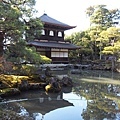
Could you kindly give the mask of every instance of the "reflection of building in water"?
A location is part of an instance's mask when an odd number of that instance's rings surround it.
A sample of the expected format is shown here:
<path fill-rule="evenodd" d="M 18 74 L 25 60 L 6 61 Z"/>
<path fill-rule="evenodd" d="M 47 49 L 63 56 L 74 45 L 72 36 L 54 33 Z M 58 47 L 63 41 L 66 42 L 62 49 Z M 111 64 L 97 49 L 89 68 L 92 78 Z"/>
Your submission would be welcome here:
<path fill-rule="evenodd" d="M 63 100 L 63 93 L 61 91 L 59 94 L 55 93 L 45 93 L 47 94 L 44 93 L 41 95 L 39 99 L 40 103 L 41 103 L 47 100 L 47 101 L 56 100 Z M 72 87 L 63 87 L 62 90 L 64 93 L 70 93 L 72 91 Z M 47 96 L 47 97 L 46 98 L 46 96 Z"/>
<path fill-rule="evenodd" d="M 47 101 L 56 100 L 62 100 L 63 98 L 63 93 L 61 91 L 59 94 L 55 93 L 45 93 L 41 94 L 40 99 L 39 97 L 39 102 L 42 103 Z"/>
<path fill-rule="evenodd" d="M 72 104 L 67 101 L 63 99 L 63 94 L 62 92 L 59 94 L 53 93 L 46 95 L 47 94 L 42 94 L 39 99 L 27 101 L 23 104 L 21 104 L 25 106 L 24 107 L 31 113 L 35 113 L 36 111 L 42 113 L 40 114 L 45 114 L 49 112 L 58 108 L 60 108 L 68 106 L 73 106 L 73 104 Z"/>
<path fill-rule="evenodd" d="M 44 102 L 44 98 L 39 98 L 40 103 Z"/>
<path fill-rule="evenodd" d="M 44 92 L 42 92 L 38 94 L 38 91 L 36 94 L 36 90 L 34 95 L 34 93 L 30 94 L 32 93 L 27 93 L 25 95 L 27 94 L 28 96 L 28 100 L 24 100 L 23 98 L 23 101 L 21 99 L 21 103 L 20 101 L 18 106 L 18 103 L 17 102 L 9 103 L 8 104 L 9 107 L 13 107 L 14 105 L 13 112 L 15 108 L 15 111 L 19 111 L 20 107 L 19 106 L 21 106 L 25 108 L 28 113 L 32 116 L 34 112 L 35 113 L 39 113 L 43 115 L 45 115 L 45 114 L 58 108 L 60 108 L 68 106 L 73 106 L 73 104 L 68 102 L 68 101 L 63 99 L 63 94 L 62 92 L 58 93 L 51 93 L 47 94 Z M 22 98 L 26 97 L 25 96 L 23 97 L 22 95 Z"/>

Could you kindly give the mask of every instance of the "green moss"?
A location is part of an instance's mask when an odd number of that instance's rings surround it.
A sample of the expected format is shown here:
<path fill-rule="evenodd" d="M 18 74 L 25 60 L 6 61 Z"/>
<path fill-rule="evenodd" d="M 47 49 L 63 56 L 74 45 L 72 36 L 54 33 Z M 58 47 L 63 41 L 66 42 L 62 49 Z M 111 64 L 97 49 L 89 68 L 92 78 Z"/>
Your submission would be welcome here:
<path fill-rule="evenodd" d="M 11 88 L 16 86 L 16 84 L 21 82 L 21 80 L 24 80 L 22 79 L 30 81 L 29 80 L 31 79 L 27 76 L 23 76 L 9 75 L 2 75 L 4 74 L 0 75 L 0 81 L 2 84 L 0 88 L 0 90 L 7 88 Z"/>

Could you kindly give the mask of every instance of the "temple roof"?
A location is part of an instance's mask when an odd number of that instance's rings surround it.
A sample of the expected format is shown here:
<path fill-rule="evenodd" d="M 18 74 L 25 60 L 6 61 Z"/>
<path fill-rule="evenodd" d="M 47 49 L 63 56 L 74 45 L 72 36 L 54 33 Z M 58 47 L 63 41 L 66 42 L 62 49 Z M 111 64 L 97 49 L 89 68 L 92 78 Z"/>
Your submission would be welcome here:
<path fill-rule="evenodd" d="M 38 47 L 51 48 L 64 49 L 69 49 L 70 50 L 74 49 L 78 49 L 81 48 L 71 43 L 67 43 L 63 42 L 62 43 L 58 42 L 49 42 L 51 41 L 46 42 L 36 41 L 31 41 L 33 42 L 28 42 L 28 45 L 30 45 Z"/>
<path fill-rule="evenodd" d="M 53 18 L 52 18 L 46 14 L 43 14 L 40 18 L 41 21 L 45 24 L 52 25 L 56 26 L 61 27 L 67 30 L 70 29 L 77 27 L 75 26 L 71 26 L 67 24 L 61 22 Z"/>

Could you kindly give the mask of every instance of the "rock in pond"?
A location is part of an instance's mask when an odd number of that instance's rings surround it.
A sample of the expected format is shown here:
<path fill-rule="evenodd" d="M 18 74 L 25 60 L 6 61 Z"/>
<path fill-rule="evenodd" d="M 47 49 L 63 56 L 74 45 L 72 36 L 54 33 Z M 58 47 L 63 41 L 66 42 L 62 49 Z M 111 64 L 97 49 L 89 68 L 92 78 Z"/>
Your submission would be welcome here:
<path fill-rule="evenodd" d="M 0 96 L 3 97 L 15 95 L 19 95 L 21 93 L 19 89 L 15 88 L 7 88 L 0 91 Z"/>

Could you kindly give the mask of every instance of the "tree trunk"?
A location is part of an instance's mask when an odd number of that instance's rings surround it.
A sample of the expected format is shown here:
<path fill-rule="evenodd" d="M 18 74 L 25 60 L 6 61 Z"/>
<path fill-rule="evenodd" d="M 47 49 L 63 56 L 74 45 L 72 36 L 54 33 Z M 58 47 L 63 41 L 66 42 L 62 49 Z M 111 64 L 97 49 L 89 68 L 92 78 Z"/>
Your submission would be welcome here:
<path fill-rule="evenodd" d="M 3 43 L 4 37 L 3 32 L 0 31 L 0 58 L 3 54 Z"/>

